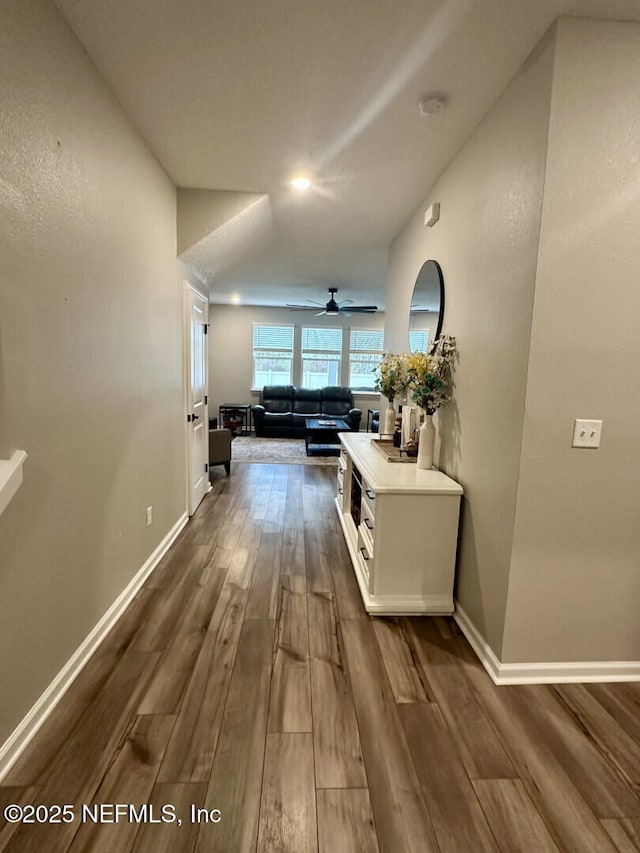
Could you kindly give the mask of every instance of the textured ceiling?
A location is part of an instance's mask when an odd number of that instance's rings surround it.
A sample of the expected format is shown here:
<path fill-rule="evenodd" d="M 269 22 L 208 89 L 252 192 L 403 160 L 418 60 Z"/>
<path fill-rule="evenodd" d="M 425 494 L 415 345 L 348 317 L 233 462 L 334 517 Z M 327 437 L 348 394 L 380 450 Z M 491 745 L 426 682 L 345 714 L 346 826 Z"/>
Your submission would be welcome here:
<path fill-rule="evenodd" d="M 387 246 L 427 193 L 430 186 L 465 141 L 558 14 L 640 20 L 640 0 L 336 0 L 56 0 L 59 7 L 105 79 L 176 185 L 196 189 L 239 191 L 267 195 L 269 229 L 262 228 L 259 241 L 243 219 L 198 245 L 187 257 L 211 288 L 211 300 L 224 302 L 235 291 L 249 304 L 272 304 L 309 298 L 323 300 L 327 286 L 339 286 L 340 297 L 384 301 Z M 450 106 L 432 119 L 421 117 L 416 106 L 420 98 L 431 91 L 445 94 Z M 316 175 L 315 187 L 302 197 L 287 188 L 287 178 L 302 167 Z M 224 250 L 225 239 L 233 239 L 233 250 Z"/>

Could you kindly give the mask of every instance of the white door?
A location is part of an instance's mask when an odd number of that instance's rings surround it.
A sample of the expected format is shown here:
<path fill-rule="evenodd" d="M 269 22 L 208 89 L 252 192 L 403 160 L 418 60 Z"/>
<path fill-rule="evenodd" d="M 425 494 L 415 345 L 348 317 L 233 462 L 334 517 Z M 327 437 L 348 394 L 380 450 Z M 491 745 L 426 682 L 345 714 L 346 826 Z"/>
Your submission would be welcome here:
<path fill-rule="evenodd" d="M 207 361 L 208 302 L 203 296 L 185 283 L 185 315 L 187 328 L 186 365 L 186 406 L 188 462 L 189 515 L 193 514 L 209 488 L 208 465 Z"/>

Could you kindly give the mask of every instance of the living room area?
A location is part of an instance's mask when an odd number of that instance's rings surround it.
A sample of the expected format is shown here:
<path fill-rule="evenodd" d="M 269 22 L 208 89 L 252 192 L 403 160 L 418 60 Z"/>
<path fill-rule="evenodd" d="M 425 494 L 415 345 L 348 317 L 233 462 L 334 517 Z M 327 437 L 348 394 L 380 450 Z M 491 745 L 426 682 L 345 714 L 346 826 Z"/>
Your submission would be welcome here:
<path fill-rule="evenodd" d="M 313 416 L 332 421 L 346 416 L 346 426 L 337 426 L 354 431 L 371 429 L 372 414 L 380 410 L 380 394 L 375 389 L 374 367 L 382 355 L 384 334 L 384 310 L 372 314 L 316 318 L 314 310 L 304 314 L 283 307 L 215 304 L 210 306 L 209 361 L 209 417 L 220 427 L 231 427 L 233 434 L 232 458 L 236 461 L 299 462 L 306 464 L 335 464 L 336 450 L 311 456 L 307 453 L 304 420 Z M 282 389 L 277 402 L 271 399 L 266 419 L 256 421 L 255 407 L 260 405 L 265 387 Z M 240 415 L 242 421 L 225 420 L 228 404 L 242 404 L 241 410 L 231 409 L 231 414 Z M 322 389 L 332 388 L 333 399 L 323 398 Z M 334 437 L 327 444 L 337 444 Z M 293 393 L 299 398 L 294 405 Z"/>

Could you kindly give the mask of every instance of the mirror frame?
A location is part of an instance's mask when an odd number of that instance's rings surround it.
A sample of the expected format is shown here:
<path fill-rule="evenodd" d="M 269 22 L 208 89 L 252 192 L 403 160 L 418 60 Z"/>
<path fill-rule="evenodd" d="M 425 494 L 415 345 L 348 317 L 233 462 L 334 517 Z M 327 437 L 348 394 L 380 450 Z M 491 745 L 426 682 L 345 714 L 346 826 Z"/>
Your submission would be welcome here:
<path fill-rule="evenodd" d="M 411 298 L 412 304 L 414 296 L 416 283 L 427 264 L 433 264 L 435 268 L 438 277 L 440 294 L 440 305 L 438 321 L 433 339 L 429 348 L 429 352 L 432 352 L 438 339 L 441 335 L 444 317 L 445 303 L 445 292 L 443 271 L 439 263 L 434 259 L 427 259 L 421 266 L 415 280 Z M 409 333 L 411 330 L 411 307 L 409 310 Z"/>

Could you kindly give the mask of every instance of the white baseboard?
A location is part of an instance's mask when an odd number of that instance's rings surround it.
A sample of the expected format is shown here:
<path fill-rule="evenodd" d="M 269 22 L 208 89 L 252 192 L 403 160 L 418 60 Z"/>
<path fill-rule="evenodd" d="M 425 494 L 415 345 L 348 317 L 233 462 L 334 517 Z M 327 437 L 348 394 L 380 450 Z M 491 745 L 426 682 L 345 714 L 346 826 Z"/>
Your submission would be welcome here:
<path fill-rule="evenodd" d="M 353 566 L 363 602 L 366 611 L 374 615 L 448 615 L 453 613 L 453 603 L 451 598 L 443 595 L 420 596 L 412 595 L 375 595 L 370 593 L 367 588 L 367 582 L 362 572 L 356 554 Z"/>
<path fill-rule="evenodd" d="M 502 663 L 498 658 L 460 605 L 457 601 L 454 618 L 488 673 L 496 685 L 550 683 L 584 683 L 626 681 L 640 681 L 640 661 L 546 662 Z"/>
<path fill-rule="evenodd" d="M 131 602 L 140 588 L 168 550 L 188 521 L 186 511 L 178 520 L 133 578 L 67 662 L 7 740 L 0 748 L 0 783 L 56 706 L 103 640 Z"/>
<path fill-rule="evenodd" d="M 451 603 L 445 597 L 427 596 L 391 596 L 385 595 L 379 596 L 368 594 L 362 598 L 366 612 L 373 614 L 395 616 L 403 615 L 407 616 L 414 615 L 451 615 L 452 611 Z"/>

